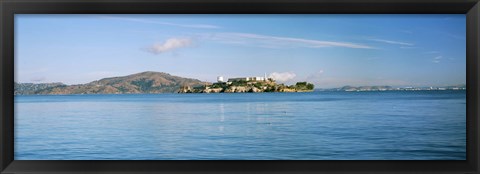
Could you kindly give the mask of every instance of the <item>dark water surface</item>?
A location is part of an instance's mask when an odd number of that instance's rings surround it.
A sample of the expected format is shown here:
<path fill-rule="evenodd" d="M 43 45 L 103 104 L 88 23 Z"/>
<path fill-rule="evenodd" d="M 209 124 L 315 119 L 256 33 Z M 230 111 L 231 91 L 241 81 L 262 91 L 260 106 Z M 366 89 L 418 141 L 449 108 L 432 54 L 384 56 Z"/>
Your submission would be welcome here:
<path fill-rule="evenodd" d="M 157 94 L 123 95 L 70 95 L 48 96 L 15 96 L 15 160 L 58 159 L 66 160 L 77 159 L 86 160 L 103 159 L 107 160 L 176 159 L 287 159 L 350 160 L 418 160 L 466 160 L 466 91 L 387 91 L 385 92 L 323 92 L 301 93 L 251 93 L 217 94 Z"/>

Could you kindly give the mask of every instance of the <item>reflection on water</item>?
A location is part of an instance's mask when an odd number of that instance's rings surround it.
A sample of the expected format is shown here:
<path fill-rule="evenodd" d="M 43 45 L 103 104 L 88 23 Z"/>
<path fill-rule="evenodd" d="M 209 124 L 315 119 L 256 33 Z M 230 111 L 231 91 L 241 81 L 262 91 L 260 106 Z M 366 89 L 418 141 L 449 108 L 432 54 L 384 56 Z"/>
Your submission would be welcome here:
<path fill-rule="evenodd" d="M 356 93 L 340 92 L 287 93 L 227 94 L 169 94 L 147 95 L 77 95 L 55 96 L 15 96 L 15 160 L 42 159 L 119 159 L 135 160 L 140 159 L 318 159 L 364 160 L 369 159 L 419 159 L 423 160 L 440 159 L 464 160 L 466 156 L 465 151 L 465 116 L 466 112 L 465 91 L 400 91 L 396 92 L 362 92 Z"/>

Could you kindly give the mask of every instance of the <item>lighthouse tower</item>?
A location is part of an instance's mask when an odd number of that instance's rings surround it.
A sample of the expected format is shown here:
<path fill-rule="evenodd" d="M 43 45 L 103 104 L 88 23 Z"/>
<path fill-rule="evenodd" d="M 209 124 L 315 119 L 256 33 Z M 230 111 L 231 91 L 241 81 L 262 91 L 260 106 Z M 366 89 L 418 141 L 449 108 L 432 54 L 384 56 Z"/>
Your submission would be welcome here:
<path fill-rule="evenodd" d="M 265 81 L 269 80 L 267 79 L 267 75 L 265 71 L 264 76 L 264 81 Z"/>

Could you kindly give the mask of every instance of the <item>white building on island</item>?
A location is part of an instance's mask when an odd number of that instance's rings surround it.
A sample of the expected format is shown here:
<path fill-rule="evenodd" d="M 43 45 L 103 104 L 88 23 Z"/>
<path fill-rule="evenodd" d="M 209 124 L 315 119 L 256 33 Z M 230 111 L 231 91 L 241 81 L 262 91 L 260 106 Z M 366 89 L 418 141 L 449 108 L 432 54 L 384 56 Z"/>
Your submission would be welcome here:
<path fill-rule="evenodd" d="M 230 78 L 229 77 L 228 82 L 241 81 L 248 81 L 246 82 L 253 81 L 267 81 L 268 79 L 266 73 L 265 73 L 264 77 L 246 77 Z"/>

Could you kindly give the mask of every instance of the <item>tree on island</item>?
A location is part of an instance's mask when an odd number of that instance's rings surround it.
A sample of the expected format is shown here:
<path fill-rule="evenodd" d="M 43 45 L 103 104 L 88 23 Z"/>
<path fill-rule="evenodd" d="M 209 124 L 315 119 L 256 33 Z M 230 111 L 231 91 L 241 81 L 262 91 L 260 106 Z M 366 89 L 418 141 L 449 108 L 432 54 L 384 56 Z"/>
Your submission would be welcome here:
<path fill-rule="evenodd" d="M 314 85 L 312 83 L 302 82 L 297 82 L 295 86 L 294 87 L 298 90 L 312 90 L 314 89 Z"/>

